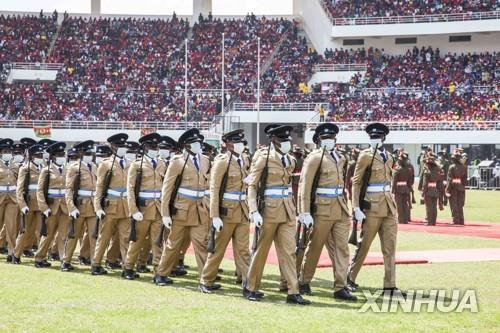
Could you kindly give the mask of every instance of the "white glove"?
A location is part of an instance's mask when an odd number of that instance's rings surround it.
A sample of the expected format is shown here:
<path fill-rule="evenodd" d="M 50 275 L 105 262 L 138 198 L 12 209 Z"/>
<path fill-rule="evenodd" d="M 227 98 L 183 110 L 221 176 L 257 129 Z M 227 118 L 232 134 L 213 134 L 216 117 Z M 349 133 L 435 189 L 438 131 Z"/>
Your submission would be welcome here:
<path fill-rule="evenodd" d="M 314 220 L 310 213 L 302 213 L 300 214 L 299 215 L 299 221 L 307 228 L 309 228 L 313 226 L 314 222 Z"/>
<path fill-rule="evenodd" d="M 263 219 L 259 212 L 257 211 L 253 212 L 252 212 L 250 216 L 251 220 L 255 225 L 255 226 L 260 228 L 261 227 L 263 223 Z"/>
<path fill-rule="evenodd" d="M 26 206 L 22 208 L 21 211 L 22 214 L 25 215 L 29 212 L 29 208 L 30 207 Z"/>
<path fill-rule="evenodd" d="M 366 217 L 366 215 L 361 211 L 359 207 L 355 207 L 354 210 L 355 219 L 359 222 L 361 223 L 363 219 L 367 218 Z"/>
<path fill-rule="evenodd" d="M 212 220 L 212 227 L 217 231 L 215 232 L 220 232 L 222 230 L 223 226 L 223 221 L 218 217 L 214 217 Z"/>
<path fill-rule="evenodd" d="M 80 211 L 78 209 L 74 209 L 76 210 L 71 211 L 70 215 L 73 219 L 77 219 L 80 215 Z"/>
<path fill-rule="evenodd" d="M 142 221 L 143 219 L 144 218 L 142 213 L 141 212 L 137 212 L 133 214 L 132 217 L 135 221 Z"/>
<path fill-rule="evenodd" d="M 106 214 L 104 211 L 105 210 L 100 210 L 96 211 L 96 216 L 101 220 L 103 219 Z"/>
<path fill-rule="evenodd" d="M 162 218 L 162 222 L 165 227 L 169 229 L 171 229 L 172 225 L 172 220 L 170 216 L 165 216 L 163 217 Z"/>
<path fill-rule="evenodd" d="M 48 218 L 49 217 L 51 213 L 51 209 L 49 208 L 47 209 L 42 213 Z"/>

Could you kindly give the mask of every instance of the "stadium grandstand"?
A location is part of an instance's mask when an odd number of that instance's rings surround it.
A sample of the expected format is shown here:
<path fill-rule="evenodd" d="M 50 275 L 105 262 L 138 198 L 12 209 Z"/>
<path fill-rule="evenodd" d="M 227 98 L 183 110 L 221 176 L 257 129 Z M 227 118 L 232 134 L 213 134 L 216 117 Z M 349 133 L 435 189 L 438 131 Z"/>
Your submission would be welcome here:
<path fill-rule="evenodd" d="M 252 133 L 251 144 L 256 145 L 262 137 L 261 126 L 276 121 L 296 124 L 295 138 L 301 143 L 311 143 L 310 127 L 321 121 L 341 122 L 346 133 L 341 140 L 349 144 L 361 144 L 360 125 L 373 121 L 389 122 L 396 133 L 391 138 L 393 145 L 404 145 L 415 159 L 422 143 L 455 146 L 482 145 L 475 153 L 498 155 L 500 146 L 499 95 L 500 72 L 499 68 L 500 6 L 497 0 L 451 1 L 371 1 L 293 0 L 293 12 L 281 15 L 216 15 L 209 0 L 193 1 L 193 15 L 117 15 L 101 13 L 101 0 L 90 0 L 90 11 L 86 13 L 2 12 L 0 16 L 0 126 L 12 131 L 12 138 L 33 134 L 33 128 L 47 127 L 72 141 L 112 129 L 125 129 L 139 133 L 143 127 L 165 131 L 177 131 L 189 126 L 197 126 L 216 136 L 230 128 L 241 127 Z M 85 129 L 92 132 L 72 133 L 70 129 Z"/>

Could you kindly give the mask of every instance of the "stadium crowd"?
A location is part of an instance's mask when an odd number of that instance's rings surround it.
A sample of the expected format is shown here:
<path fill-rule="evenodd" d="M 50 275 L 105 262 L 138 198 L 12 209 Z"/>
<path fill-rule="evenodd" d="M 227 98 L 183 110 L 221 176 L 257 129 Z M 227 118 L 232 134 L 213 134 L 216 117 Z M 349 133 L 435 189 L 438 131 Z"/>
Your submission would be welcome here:
<path fill-rule="evenodd" d="M 500 3 L 496 0 L 410 0 L 394 1 L 386 0 L 382 1 L 350 0 L 323 0 L 326 7 L 332 17 L 337 18 L 383 17 L 423 15 L 465 13 L 482 12 L 500 10 Z"/>
<path fill-rule="evenodd" d="M 270 19 L 249 15 L 243 19 L 218 19 L 201 17 L 193 28 L 188 50 L 188 119 L 194 121 L 210 121 L 221 112 L 221 98 L 217 91 L 221 86 L 221 36 L 225 36 L 225 75 L 226 101 L 256 102 L 257 35 L 261 38 L 261 65 L 269 64 L 261 77 L 261 102 L 284 103 L 327 103 L 327 120 L 493 120 L 498 118 L 499 53 L 442 54 L 438 48 L 425 47 L 412 49 L 401 55 L 386 54 L 383 49 L 329 49 L 321 56 L 309 47 L 306 39 L 298 34 L 297 22 L 284 19 Z M 53 16 L 1 17 L 0 65 L 5 79 L 7 63 L 14 61 L 43 61 L 63 63 L 63 68 L 55 83 L 30 84 L 24 83 L 9 84 L 1 83 L 0 119 L 147 121 L 178 121 L 184 119 L 184 39 L 188 37 L 189 29 L 188 22 L 174 16 L 171 20 L 84 18 L 65 16 L 50 56 L 47 51 L 57 28 Z M 330 83 L 308 87 L 307 83 L 313 72 L 314 64 L 362 63 L 367 65 L 366 75 L 354 75 L 349 84 Z"/>

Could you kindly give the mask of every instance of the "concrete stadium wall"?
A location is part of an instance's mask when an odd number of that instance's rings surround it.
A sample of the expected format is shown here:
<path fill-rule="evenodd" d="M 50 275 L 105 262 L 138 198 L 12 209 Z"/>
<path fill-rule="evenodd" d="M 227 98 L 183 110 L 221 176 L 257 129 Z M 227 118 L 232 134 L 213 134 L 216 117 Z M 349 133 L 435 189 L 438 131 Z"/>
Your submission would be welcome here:
<path fill-rule="evenodd" d="M 355 74 L 359 73 L 361 72 L 351 71 L 338 71 L 334 72 L 332 71 L 330 72 L 318 72 L 314 73 L 308 83 L 309 87 L 310 86 L 317 83 L 326 82 L 336 82 L 349 83 L 351 79 Z"/>

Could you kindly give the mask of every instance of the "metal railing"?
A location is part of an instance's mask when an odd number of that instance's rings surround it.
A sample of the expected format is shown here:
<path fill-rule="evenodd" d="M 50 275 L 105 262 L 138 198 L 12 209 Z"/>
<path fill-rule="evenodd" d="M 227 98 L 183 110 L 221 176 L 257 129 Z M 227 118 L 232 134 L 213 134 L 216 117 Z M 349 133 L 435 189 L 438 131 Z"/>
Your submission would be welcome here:
<path fill-rule="evenodd" d="M 63 63 L 44 63 L 36 62 L 32 63 L 26 62 L 14 62 L 9 64 L 11 69 L 28 70 L 59 70 L 63 67 Z"/>
<path fill-rule="evenodd" d="M 451 131 L 474 130 L 474 131 L 481 130 L 495 130 L 500 131 L 500 121 L 423 121 L 409 122 L 400 121 L 396 122 L 383 122 L 390 130 L 403 131 Z M 370 122 L 334 122 L 342 131 L 363 131 Z M 311 129 L 317 127 L 321 122 L 312 121 L 307 123 L 307 129 Z"/>
<path fill-rule="evenodd" d="M 265 112 L 273 111 L 274 112 L 285 112 L 306 111 L 310 112 L 317 111 L 318 106 L 322 104 L 326 106 L 327 103 L 260 103 L 260 111 Z M 257 103 L 234 103 L 234 112 L 241 111 L 249 112 L 253 111 L 257 111 Z"/>
<path fill-rule="evenodd" d="M 316 72 L 335 72 L 356 71 L 367 71 L 367 64 L 365 63 L 340 64 L 328 64 L 324 63 L 326 64 L 318 64 L 313 67 L 313 71 Z"/>
<path fill-rule="evenodd" d="M 142 128 L 151 128 L 157 131 L 160 130 L 183 130 L 186 128 L 198 128 L 202 130 L 209 130 L 210 128 L 211 122 L 187 122 L 182 121 L 176 122 L 128 121 L 55 121 L 33 120 L 0 120 L 0 128 L 24 128 L 45 127 L 49 127 L 53 129 L 87 129 L 110 130 L 139 130 Z"/>
<path fill-rule="evenodd" d="M 500 167 L 488 167 L 468 166 L 467 187 L 477 189 L 493 189 L 500 190 Z"/>

